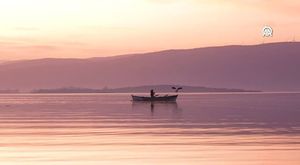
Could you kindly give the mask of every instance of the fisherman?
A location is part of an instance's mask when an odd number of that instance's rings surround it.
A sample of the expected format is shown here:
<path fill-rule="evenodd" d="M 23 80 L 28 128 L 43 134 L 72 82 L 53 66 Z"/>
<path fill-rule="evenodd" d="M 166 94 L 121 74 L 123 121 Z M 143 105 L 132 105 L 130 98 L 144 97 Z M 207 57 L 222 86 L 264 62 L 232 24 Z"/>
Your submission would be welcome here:
<path fill-rule="evenodd" d="M 150 94 L 151 98 L 154 98 L 155 97 L 155 93 L 153 89 L 151 89 Z"/>

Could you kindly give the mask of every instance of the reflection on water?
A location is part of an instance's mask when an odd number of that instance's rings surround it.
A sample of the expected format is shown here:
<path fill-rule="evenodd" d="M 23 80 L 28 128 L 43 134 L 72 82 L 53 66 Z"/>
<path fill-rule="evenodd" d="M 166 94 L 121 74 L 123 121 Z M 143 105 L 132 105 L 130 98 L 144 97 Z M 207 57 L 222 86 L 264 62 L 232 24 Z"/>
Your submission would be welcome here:
<path fill-rule="evenodd" d="M 299 155 L 300 151 L 300 94 L 261 94 L 188 94 L 180 96 L 177 103 L 142 103 L 131 102 L 129 96 L 124 94 L 89 94 L 57 95 L 0 95 L 0 164 L 10 165 L 27 164 L 31 165 L 50 164 L 73 164 L 77 165 L 110 164 L 220 164 L 240 165 L 247 164 L 285 164 L 298 165 L 300 161 Z"/>
<path fill-rule="evenodd" d="M 175 115 L 177 115 L 179 114 L 181 110 L 178 106 L 177 102 L 145 102 L 139 101 L 141 102 L 132 102 L 132 109 L 138 111 L 145 110 L 149 109 L 149 110 L 151 113 L 151 115 L 155 115 L 155 112 L 158 113 L 161 111 L 166 111 L 170 112 Z"/>

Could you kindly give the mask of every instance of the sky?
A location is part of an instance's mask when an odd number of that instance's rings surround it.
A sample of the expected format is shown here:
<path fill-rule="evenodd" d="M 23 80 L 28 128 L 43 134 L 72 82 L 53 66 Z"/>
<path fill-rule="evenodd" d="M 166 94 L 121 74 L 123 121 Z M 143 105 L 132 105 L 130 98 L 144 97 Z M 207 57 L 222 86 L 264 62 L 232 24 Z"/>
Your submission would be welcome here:
<path fill-rule="evenodd" d="M 83 58 L 109 56 L 134 53 L 149 52 L 170 49 L 184 49 L 201 47 L 228 45 L 248 45 L 275 42 L 280 42 L 300 40 L 300 0 L 177 0 L 0 0 L 0 61 L 43 58 Z M 262 37 L 262 28 L 266 25 L 271 26 L 274 31 L 273 37 L 266 38 Z"/>

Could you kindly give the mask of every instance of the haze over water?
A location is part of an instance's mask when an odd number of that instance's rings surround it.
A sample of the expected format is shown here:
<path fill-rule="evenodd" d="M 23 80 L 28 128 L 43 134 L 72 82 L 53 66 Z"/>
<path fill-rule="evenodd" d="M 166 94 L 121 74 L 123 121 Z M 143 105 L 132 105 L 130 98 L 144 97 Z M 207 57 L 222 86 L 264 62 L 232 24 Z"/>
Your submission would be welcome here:
<path fill-rule="evenodd" d="M 300 93 L 249 93 L 247 94 L 183 94 L 179 96 L 177 103 L 131 103 L 129 94 L 85 94 L 33 95 L 29 94 L 7 95 L 0 95 L 0 163 L 7 165 L 45 165 L 49 164 L 66 165 L 133 164 L 200 164 L 217 165 L 221 164 L 240 165 L 255 165 L 259 164 L 278 165 L 286 164 L 295 165 L 300 164 Z"/>

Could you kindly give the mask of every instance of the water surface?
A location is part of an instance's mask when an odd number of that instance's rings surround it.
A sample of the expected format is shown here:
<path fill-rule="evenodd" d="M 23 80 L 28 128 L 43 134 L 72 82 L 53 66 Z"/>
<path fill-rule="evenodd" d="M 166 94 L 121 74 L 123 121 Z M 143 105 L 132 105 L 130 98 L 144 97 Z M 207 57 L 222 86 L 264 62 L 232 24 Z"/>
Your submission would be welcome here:
<path fill-rule="evenodd" d="M 61 165 L 68 165 L 131 164 L 173 164 L 237 165 L 254 165 L 261 164 L 280 165 L 284 164 L 295 165 L 300 164 L 300 94 L 294 93 L 238 93 L 234 94 L 184 94 L 179 97 L 177 103 L 131 103 L 129 94 L 40 94 L 0 95 L 0 163 L 7 165 L 46 165 L 50 164 Z"/>

